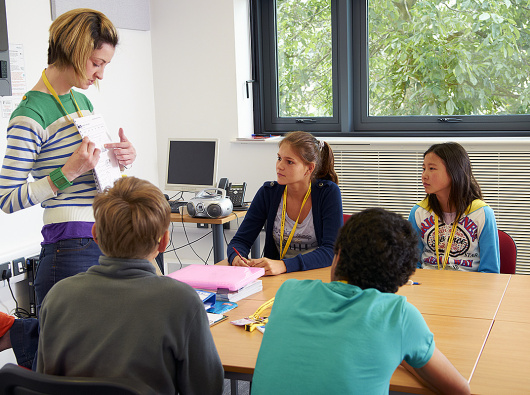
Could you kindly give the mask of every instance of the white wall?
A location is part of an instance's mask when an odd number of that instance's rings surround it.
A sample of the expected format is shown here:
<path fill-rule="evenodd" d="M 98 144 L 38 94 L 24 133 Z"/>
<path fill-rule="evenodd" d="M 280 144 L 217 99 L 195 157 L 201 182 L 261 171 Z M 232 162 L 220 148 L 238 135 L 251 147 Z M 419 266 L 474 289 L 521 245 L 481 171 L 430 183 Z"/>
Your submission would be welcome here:
<path fill-rule="evenodd" d="M 186 1 L 182 0 L 169 2 L 151 1 L 151 29 L 153 56 L 154 87 L 156 100 L 157 138 L 159 157 L 158 165 L 160 185 L 164 186 L 165 158 L 168 137 L 216 137 L 220 139 L 220 153 L 218 177 L 228 177 L 233 183 L 248 182 L 246 200 L 250 200 L 264 181 L 275 178 L 276 144 L 256 143 L 251 144 L 235 143 L 237 136 L 250 136 L 253 132 L 251 100 L 246 98 L 245 81 L 251 79 L 250 64 L 250 52 L 247 0 L 214 0 Z M 211 247 L 211 238 L 207 237 L 199 243 L 199 255 L 205 259 Z M 186 247 L 178 251 L 180 257 L 190 262 L 199 260 L 190 248 Z M 182 225 L 178 224 L 174 233 L 175 246 L 187 243 L 182 231 Z M 189 239 L 195 239 L 206 233 L 205 229 L 197 230 L 195 225 L 188 225 Z M 175 261 L 171 254 L 166 254 L 167 261 Z M 229 241 L 234 231 L 227 231 L 226 236 Z"/>
<path fill-rule="evenodd" d="M 151 1 L 151 15 L 154 83 L 156 106 L 158 152 L 165 152 L 168 138 L 189 136 L 206 137 L 219 137 L 221 144 L 218 176 L 227 177 L 234 182 L 246 181 L 249 185 L 248 189 L 251 197 L 263 181 L 275 177 L 274 167 L 276 146 L 242 144 L 232 142 L 237 136 L 248 136 L 253 132 L 251 99 L 246 99 L 244 82 L 252 77 L 250 73 L 247 0 L 207 0 L 192 2 L 183 0 L 171 2 Z M 163 182 L 165 158 L 161 157 L 158 164 L 161 186 Z"/>

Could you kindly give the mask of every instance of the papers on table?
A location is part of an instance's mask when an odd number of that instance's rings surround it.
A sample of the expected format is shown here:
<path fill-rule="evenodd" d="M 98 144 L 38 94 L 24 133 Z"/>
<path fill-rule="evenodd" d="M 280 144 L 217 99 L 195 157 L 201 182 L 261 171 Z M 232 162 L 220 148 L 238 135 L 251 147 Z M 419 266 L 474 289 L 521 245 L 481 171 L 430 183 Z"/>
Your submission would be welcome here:
<path fill-rule="evenodd" d="M 208 313 L 207 314 L 209 322 L 209 325 L 212 326 L 228 318 L 228 316 L 222 314 Z"/>

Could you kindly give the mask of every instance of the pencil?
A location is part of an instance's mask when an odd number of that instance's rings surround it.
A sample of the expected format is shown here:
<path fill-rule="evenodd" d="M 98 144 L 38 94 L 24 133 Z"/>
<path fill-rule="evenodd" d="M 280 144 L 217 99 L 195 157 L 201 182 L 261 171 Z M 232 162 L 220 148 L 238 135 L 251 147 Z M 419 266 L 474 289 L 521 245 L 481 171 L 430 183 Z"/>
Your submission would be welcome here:
<path fill-rule="evenodd" d="M 240 259 L 246 264 L 246 261 L 234 246 L 233 248 L 234 250 Z"/>

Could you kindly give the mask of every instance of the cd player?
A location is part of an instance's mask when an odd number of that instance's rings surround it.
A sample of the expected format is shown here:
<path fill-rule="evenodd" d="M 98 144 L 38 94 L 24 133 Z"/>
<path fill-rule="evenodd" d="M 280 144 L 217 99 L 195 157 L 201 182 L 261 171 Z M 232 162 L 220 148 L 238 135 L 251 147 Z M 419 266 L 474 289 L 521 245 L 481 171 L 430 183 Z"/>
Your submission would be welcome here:
<path fill-rule="evenodd" d="M 219 188 L 208 188 L 210 189 L 205 189 L 197 193 L 195 197 L 189 200 L 187 204 L 187 208 L 188 214 L 192 217 L 196 217 L 215 218 L 224 217 L 232 213 L 233 209 L 232 201 L 226 197 L 226 190 Z"/>

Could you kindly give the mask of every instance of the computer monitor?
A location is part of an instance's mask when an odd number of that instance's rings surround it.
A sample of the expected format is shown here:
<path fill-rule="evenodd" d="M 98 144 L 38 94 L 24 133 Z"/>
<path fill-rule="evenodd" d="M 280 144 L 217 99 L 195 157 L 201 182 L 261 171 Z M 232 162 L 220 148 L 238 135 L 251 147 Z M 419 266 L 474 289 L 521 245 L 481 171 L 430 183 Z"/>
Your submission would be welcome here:
<path fill-rule="evenodd" d="M 214 138 L 170 138 L 168 142 L 168 146 L 166 180 L 165 189 L 169 190 L 189 192 L 196 192 L 206 188 L 216 187 L 217 175 L 218 147 L 219 140 Z"/>

